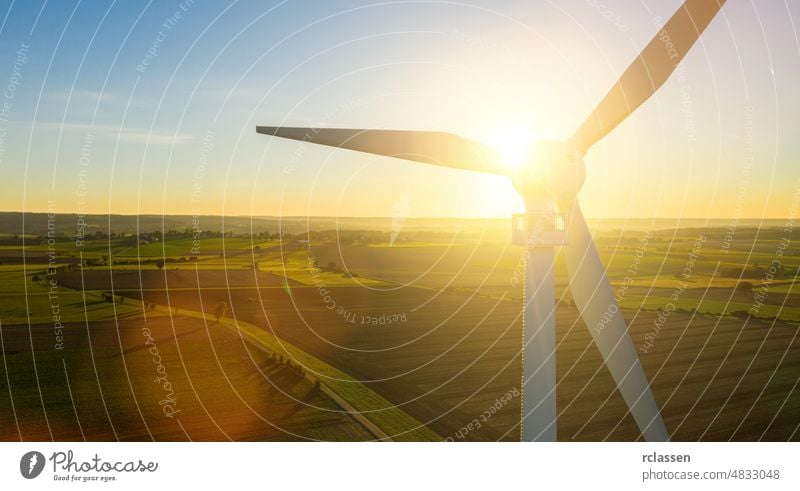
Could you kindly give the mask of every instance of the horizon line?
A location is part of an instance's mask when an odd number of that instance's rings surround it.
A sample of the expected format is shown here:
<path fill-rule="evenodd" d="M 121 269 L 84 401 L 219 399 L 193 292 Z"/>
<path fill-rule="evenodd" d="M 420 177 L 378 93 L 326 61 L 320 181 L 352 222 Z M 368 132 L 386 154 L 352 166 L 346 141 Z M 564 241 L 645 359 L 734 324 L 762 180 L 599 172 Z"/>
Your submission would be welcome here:
<path fill-rule="evenodd" d="M 266 219 L 393 219 L 393 216 L 355 215 L 340 216 L 332 215 L 257 215 L 235 214 L 218 214 L 154 213 L 150 212 L 144 213 L 80 213 L 72 211 L 54 213 L 54 215 L 77 215 L 86 217 L 97 216 L 110 216 L 133 217 L 151 216 L 162 217 L 218 217 Z M 792 217 L 740 217 L 728 217 L 724 216 L 716 217 L 693 216 L 689 217 L 631 217 L 617 216 L 597 217 L 587 216 L 588 219 L 598 220 L 729 220 L 738 222 L 750 220 L 788 220 Z M 406 217 L 405 220 L 491 220 L 508 219 L 511 215 L 501 215 L 499 216 L 468 216 L 464 217 L 446 216 Z M 0 214 L 38 214 L 49 215 L 51 211 L 39 211 L 0 210 Z"/>

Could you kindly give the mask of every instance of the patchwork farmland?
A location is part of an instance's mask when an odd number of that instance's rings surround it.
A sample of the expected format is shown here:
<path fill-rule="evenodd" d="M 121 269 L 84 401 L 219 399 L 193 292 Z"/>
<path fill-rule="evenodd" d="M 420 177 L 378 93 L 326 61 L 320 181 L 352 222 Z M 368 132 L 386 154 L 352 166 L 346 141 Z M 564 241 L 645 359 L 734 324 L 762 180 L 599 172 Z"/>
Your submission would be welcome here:
<path fill-rule="evenodd" d="M 193 254 L 190 239 L 178 238 L 144 244 L 123 237 L 101 240 L 80 254 L 66 241 L 58 243 L 54 276 L 63 310 L 66 351 L 53 351 L 52 306 L 48 295 L 47 252 L 41 245 L 31 247 L 22 261 L 18 248 L 5 246 L 4 257 L 15 258 L 0 266 L 0 305 L 4 361 L 0 403 L 6 407 L 3 439 L 85 438 L 90 439 L 373 439 L 370 424 L 394 439 L 517 440 L 520 407 L 521 255 L 495 228 L 474 227 L 450 232 L 411 229 L 390 245 L 387 233 L 371 230 L 340 233 L 317 232 L 289 237 L 215 237 L 202 240 L 199 254 Z M 778 230 L 743 231 L 729 244 L 718 229 L 599 230 L 597 242 L 673 440 L 798 440 L 800 365 L 800 299 L 794 287 L 799 263 L 797 249 L 781 250 Z M 562 258 L 556 261 L 559 440 L 632 440 L 641 437 L 568 294 Z M 180 425 L 163 416 L 158 385 L 147 380 L 154 368 L 140 333 L 145 328 L 153 331 L 182 400 Z M 358 419 L 313 383 L 316 379 L 358 414 Z M 780 249 L 780 270 L 768 273 Z M 74 403 L 63 388 L 68 378 Z"/>

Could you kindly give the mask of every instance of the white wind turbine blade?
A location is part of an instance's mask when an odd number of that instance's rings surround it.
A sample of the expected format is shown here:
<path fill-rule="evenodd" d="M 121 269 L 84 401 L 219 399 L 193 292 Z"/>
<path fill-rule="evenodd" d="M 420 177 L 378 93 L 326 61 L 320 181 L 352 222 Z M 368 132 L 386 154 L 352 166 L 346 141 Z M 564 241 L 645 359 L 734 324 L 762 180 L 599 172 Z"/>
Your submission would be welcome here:
<path fill-rule="evenodd" d="M 573 136 L 573 141 L 580 152 L 585 154 L 589 148 L 610 132 L 637 108 L 654 94 L 666 81 L 722 7 L 726 0 L 686 0 L 676 12 L 630 65 Z"/>
<path fill-rule="evenodd" d="M 508 176 L 512 169 L 504 165 L 500 154 L 495 148 L 470 139 L 443 132 L 404 130 L 386 130 L 335 128 L 314 128 L 257 126 L 257 133 L 288 139 L 413 161 L 464 170 Z"/>
<path fill-rule="evenodd" d="M 568 222 L 566 254 L 571 293 L 591 334 L 636 423 L 647 441 L 668 441 L 669 437 L 657 404 L 639 360 L 624 319 L 617 303 L 604 266 L 595 247 L 587 225 L 576 200 L 572 207 Z M 606 323 L 600 323 L 601 319 L 608 319 Z"/>

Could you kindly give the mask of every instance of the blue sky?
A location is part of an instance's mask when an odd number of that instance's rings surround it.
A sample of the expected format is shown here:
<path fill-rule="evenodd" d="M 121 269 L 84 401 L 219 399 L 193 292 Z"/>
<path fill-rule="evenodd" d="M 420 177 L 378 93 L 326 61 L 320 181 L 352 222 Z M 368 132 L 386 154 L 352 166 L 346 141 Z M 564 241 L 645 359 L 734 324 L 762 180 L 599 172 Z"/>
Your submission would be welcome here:
<path fill-rule="evenodd" d="M 0 173 L 3 177 L 0 210 L 119 213 L 388 216 L 399 203 L 409 203 L 411 216 L 503 216 L 522 207 L 506 180 L 270 139 L 253 132 L 256 124 L 275 124 L 436 129 L 484 139 L 504 128 L 524 125 L 546 138 L 567 138 L 638 52 L 681 3 L 676 0 L 393 2 L 337 1 L 50 1 L 5 2 L 0 9 L 0 86 L 14 85 L 11 96 L 2 93 Z M 800 46 L 795 28 L 800 21 L 800 5 L 782 0 L 750 1 L 730 0 L 681 67 L 682 72 L 587 156 L 588 179 L 581 197 L 587 215 L 602 217 L 783 217 L 792 213 L 791 201 L 799 186 Z"/>

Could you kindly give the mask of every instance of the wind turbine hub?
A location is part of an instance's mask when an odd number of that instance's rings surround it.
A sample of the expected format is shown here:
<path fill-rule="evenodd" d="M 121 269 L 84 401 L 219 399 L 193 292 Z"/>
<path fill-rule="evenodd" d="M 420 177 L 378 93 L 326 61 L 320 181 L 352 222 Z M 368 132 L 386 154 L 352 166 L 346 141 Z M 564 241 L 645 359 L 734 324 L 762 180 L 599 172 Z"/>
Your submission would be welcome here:
<path fill-rule="evenodd" d="M 527 162 L 512 177 L 513 183 L 515 187 L 525 200 L 529 209 L 539 207 L 542 202 L 550 201 L 563 210 L 569 208 L 582 188 L 585 180 L 585 167 L 581 153 L 572 143 L 555 141 L 537 141 Z"/>

